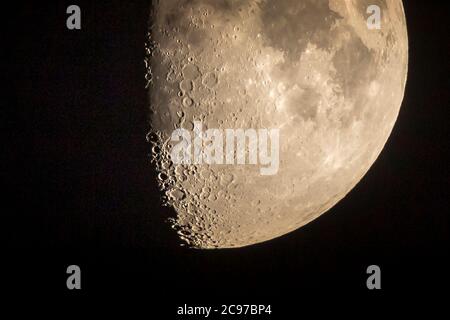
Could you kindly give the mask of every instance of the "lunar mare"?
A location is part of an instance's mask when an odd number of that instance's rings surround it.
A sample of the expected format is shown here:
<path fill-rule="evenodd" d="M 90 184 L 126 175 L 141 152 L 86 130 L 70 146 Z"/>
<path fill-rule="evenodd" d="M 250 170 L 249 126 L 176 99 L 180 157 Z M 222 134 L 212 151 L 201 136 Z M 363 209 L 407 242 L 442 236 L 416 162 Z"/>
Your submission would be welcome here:
<path fill-rule="evenodd" d="M 335 205 L 357 184 L 377 158 L 386 142 L 395 123 L 403 97 L 407 72 L 408 52 L 406 24 L 402 0 L 165 0 L 153 2 L 147 50 L 148 82 L 152 131 L 149 137 L 153 145 L 153 159 L 159 174 L 158 182 L 164 197 L 164 203 L 175 210 L 176 216 L 169 221 L 182 240 L 190 246 L 198 248 L 226 248 L 246 246 L 279 237 L 310 222 Z M 278 174 L 271 176 L 261 175 L 257 167 L 243 165 L 174 165 L 169 156 L 174 143 L 169 139 L 174 129 L 182 128 L 192 131 L 195 121 L 201 121 L 206 128 L 280 128 L 280 160 Z M 378 4 L 382 13 L 381 30 L 368 30 L 366 8 Z"/>

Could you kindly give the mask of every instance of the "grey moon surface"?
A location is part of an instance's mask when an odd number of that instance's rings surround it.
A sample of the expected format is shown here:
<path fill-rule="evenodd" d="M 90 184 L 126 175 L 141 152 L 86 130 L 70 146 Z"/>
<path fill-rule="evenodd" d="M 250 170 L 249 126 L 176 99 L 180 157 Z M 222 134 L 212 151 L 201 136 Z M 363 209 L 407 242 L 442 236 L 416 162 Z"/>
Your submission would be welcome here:
<path fill-rule="evenodd" d="M 408 66 L 408 41 L 405 16 L 401 0 L 164 0 L 153 2 L 147 47 L 147 76 L 151 127 L 152 159 L 157 171 L 163 204 L 173 208 L 175 215 L 168 219 L 168 227 L 172 227 L 185 245 L 196 248 L 230 248 L 251 245 L 278 237 L 304 226 L 334 206 L 359 182 L 380 154 L 395 124 L 403 98 Z M 204 128 L 228 129 L 233 128 L 280 128 L 280 164 L 276 175 L 260 175 L 260 165 L 176 165 L 171 160 L 171 133 L 178 128 L 193 129 L 193 121 L 202 121 Z M 377 5 L 381 10 L 381 29 L 369 29 L 367 7 Z"/>

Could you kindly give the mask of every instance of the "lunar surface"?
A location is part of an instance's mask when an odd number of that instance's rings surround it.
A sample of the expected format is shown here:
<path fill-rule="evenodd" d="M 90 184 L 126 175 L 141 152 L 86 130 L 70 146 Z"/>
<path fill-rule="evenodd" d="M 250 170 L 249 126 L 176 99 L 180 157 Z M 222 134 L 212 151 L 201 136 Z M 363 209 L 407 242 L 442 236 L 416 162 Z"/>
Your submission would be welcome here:
<path fill-rule="evenodd" d="M 407 72 L 408 50 L 406 23 L 401 0 L 165 0 L 153 2 L 147 45 L 147 84 L 150 100 L 152 158 L 158 173 L 158 180 L 164 204 L 173 208 L 176 215 L 168 221 L 186 245 L 197 248 L 226 248 L 246 246 L 275 238 L 297 229 L 329 210 L 357 184 L 377 158 L 386 142 L 397 118 L 403 97 Z M 171 150 L 175 147 L 170 135 L 178 128 L 193 130 L 195 121 L 202 121 L 204 131 L 208 128 L 279 128 L 279 169 L 275 175 L 262 175 L 258 165 L 176 164 L 171 160 Z M 367 7 L 377 5 L 381 10 L 381 29 L 369 29 Z"/>

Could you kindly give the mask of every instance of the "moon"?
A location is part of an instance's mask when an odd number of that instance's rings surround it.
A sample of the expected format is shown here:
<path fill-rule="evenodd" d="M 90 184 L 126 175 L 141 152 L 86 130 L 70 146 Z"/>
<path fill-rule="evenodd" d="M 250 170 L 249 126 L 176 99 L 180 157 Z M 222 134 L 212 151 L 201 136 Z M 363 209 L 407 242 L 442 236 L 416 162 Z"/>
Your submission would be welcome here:
<path fill-rule="evenodd" d="M 401 0 L 166 0 L 153 2 L 146 48 L 147 84 L 150 108 L 152 160 L 157 170 L 163 204 L 173 208 L 176 215 L 167 219 L 185 245 L 201 249 L 242 247 L 266 241 L 296 230 L 315 219 L 335 205 L 359 182 L 380 154 L 395 124 L 403 98 L 408 67 L 408 41 L 405 16 Z M 227 129 L 232 128 L 279 128 L 279 169 L 275 175 L 261 175 L 258 165 L 175 164 L 171 157 L 173 131 L 180 128 L 192 131 L 195 121 L 201 121 L 205 128 Z M 371 15 L 367 8 L 374 4 L 381 10 L 380 29 L 369 28 L 368 20 Z"/>

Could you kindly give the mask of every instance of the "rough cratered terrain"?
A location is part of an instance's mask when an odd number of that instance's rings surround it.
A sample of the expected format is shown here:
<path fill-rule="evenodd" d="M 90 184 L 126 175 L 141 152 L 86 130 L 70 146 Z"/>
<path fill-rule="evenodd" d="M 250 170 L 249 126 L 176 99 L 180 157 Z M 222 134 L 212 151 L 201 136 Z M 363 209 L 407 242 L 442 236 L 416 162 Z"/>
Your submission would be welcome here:
<path fill-rule="evenodd" d="M 178 216 L 170 221 L 174 228 L 189 245 L 200 248 L 217 248 L 245 246 L 274 238 L 303 226 L 329 209 L 347 194 L 369 169 L 381 151 L 395 123 L 403 97 L 407 68 L 407 35 L 403 6 L 399 0 L 165 0 L 154 2 L 149 35 L 147 60 L 154 160 L 159 172 L 159 182 L 166 204 L 173 207 Z M 171 135 L 175 128 L 192 129 L 194 120 L 202 120 L 205 128 L 280 128 L 280 167 L 277 175 L 261 176 L 258 166 L 242 165 L 175 165 L 170 161 Z M 368 30 L 366 22 L 368 5 L 378 5 L 382 11 L 382 30 Z"/>

